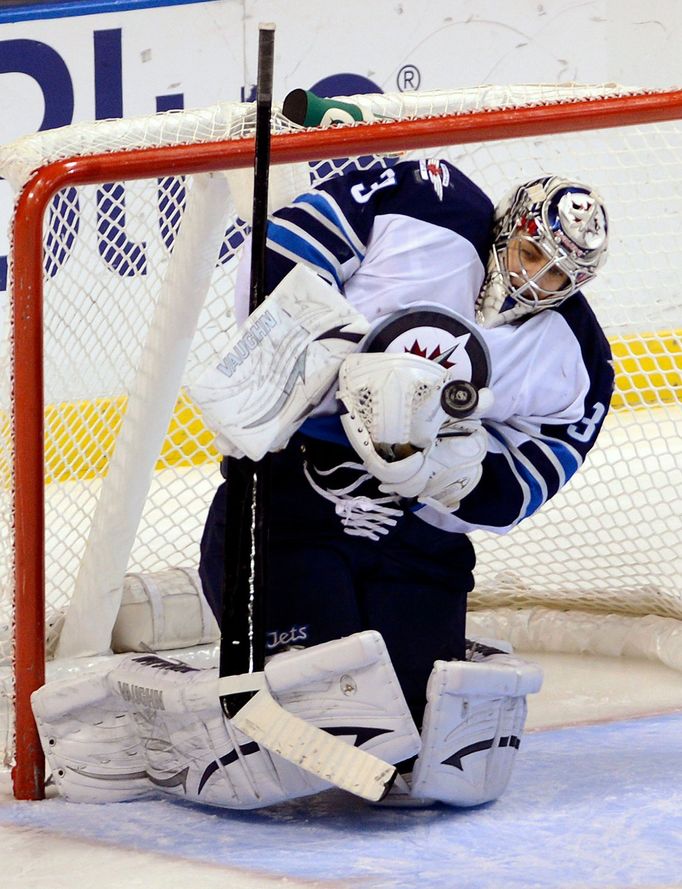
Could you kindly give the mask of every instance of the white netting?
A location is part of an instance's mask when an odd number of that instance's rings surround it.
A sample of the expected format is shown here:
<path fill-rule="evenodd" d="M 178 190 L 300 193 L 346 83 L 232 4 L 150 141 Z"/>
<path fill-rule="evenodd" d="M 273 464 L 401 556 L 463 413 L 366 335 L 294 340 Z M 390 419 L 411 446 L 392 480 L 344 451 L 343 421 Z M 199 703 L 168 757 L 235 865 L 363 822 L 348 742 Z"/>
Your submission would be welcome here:
<path fill-rule="evenodd" d="M 474 534 L 479 557 L 473 606 L 537 604 L 682 619 L 681 515 L 682 465 L 680 227 L 682 216 L 682 122 L 665 123 L 429 149 L 461 167 L 497 201 L 517 182 L 551 172 L 582 179 L 602 192 L 611 215 L 612 243 L 608 264 L 587 292 L 615 349 L 619 392 L 598 445 L 574 480 L 544 509 L 505 538 Z M 186 203 L 190 179 L 152 176 L 147 179 L 68 188 L 57 194 L 45 224 L 46 592 L 49 615 L 66 607 L 72 595 L 102 483 L 133 384 L 148 348 L 145 344 Z M 192 405 L 181 395 L 158 459 L 128 562 L 128 570 L 149 572 L 196 564 L 204 517 L 219 478 L 216 452 Z M 76 155 L 232 139 L 253 133 L 253 105 L 223 104 L 209 109 L 161 114 L 147 119 L 86 124 L 28 137 L 0 150 L 0 173 L 19 191 L 42 164 Z M 457 92 L 353 98 L 378 119 L 402 119 L 626 93 L 615 86 L 584 87 L 570 85 L 493 87 Z M 191 376 L 218 351 L 233 320 L 231 304 L 235 266 L 246 228 L 233 205 L 184 375 Z M 10 630 L 13 593 L 9 363 L 3 346 L 0 535 L 0 623 Z M 356 160 L 316 161 L 304 173 L 313 183 L 355 165 L 387 165 L 396 160 L 371 156 L 371 124 L 360 124 L 367 129 L 368 155 Z M 275 109 L 274 130 L 294 130 Z M 275 167 L 275 193 L 283 171 Z M 243 194 L 231 196 L 243 207 Z"/>

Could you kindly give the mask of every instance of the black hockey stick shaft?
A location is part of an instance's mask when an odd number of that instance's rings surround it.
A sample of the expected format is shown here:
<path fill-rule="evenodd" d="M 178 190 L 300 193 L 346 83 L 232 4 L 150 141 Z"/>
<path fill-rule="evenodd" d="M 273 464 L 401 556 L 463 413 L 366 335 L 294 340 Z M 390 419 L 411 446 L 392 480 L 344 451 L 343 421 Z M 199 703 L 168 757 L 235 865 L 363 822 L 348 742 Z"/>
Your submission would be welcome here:
<path fill-rule="evenodd" d="M 253 201 L 250 280 L 250 312 L 254 311 L 263 301 L 265 294 L 267 215 L 270 156 L 270 141 L 274 56 L 274 24 L 260 24 L 259 36 L 254 171 L 254 188 Z"/>
<path fill-rule="evenodd" d="M 247 459 L 227 458 L 223 604 L 221 620 L 220 677 L 262 670 L 264 661 L 264 615 L 265 611 L 269 480 L 269 454 L 257 464 Z M 253 215 L 252 222 L 249 312 L 253 312 L 264 299 L 265 293 L 268 181 L 270 157 L 270 136 L 274 58 L 274 24 L 260 24 L 259 29 L 254 173 Z M 233 715 L 248 700 L 249 694 L 221 696 L 221 703 L 227 715 Z"/>
<path fill-rule="evenodd" d="M 254 171 L 254 188 L 252 222 L 252 245 L 250 279 L 250 312 L 255 311 L 265 298 L 266 270 L 266 256 L 272 100 L 273 86 L 275 26 L 269 23 L 259 25 L 258 71 L 257 76 L 256 122 Z M 253 578 L 251 652 L 251 663 L 254 671 L 263 670 L 265 653 L 265 635 L 264 618 L 266 594 L 267 542 L 270 483 L 270 457 L 267 453 L 260 462 L 254 465 L 253 480 Z"/>

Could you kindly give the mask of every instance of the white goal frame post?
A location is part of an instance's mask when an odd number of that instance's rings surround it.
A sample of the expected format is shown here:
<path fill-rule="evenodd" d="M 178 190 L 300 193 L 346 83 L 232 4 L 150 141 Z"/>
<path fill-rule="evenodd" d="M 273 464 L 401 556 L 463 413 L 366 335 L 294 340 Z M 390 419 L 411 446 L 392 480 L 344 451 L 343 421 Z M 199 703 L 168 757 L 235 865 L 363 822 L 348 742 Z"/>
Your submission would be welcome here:
<path fill-rule="evenodd" d="M 21 185 L 12 220 L 12 285 L 11 308 L 13 372 L 12 381 L 13 469 L 11 474 L 14 577 L 14 655 L 16 759 L 13 774 L 15 796 L 20 799 L 38 799 L 43 796 L 44 770 L 42 753 L 30 707 L 30 693 L 45 683 L 45 557 L 43 543 L 45 535 L 43 313 L 44 220 L 52 199 L 63 189 L 84 185 L 156 177 L 192 176 L 252 166 L 255 140 L 248 136 L 242 138 L 111 151 L 103 144 L 99 150 L 44 163 Z M 318 130 L 272 132 L 271 160 L 273 166 L 325 159 L 357 157 L 518 138 L 652 123 L 682 119 L 682 90 L 562 100 L 521 107 L 503 107 L 445 115 L 437 108 L 428 117 L 403 120 L 389 120 Z M 410 96 L 396 96 L 396 102 L 410 102 Z"/>

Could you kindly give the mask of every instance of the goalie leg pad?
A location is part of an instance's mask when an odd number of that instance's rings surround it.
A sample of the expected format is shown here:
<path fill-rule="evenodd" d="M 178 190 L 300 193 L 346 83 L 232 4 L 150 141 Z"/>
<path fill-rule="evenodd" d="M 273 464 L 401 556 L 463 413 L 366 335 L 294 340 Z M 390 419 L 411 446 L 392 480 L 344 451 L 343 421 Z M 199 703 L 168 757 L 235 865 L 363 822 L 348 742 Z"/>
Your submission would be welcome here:
<path fill-rule="evenodd" d="M 238 809 L 257 808 L 317 792 L 325 787 L 323 783 L 284 760 L 273 756 L 238 729 L 224 715 L 219 703 L 217 670 L 194 670 L 179 663 L 152 656 L 138 657 L 124 660 L 108 677 L 112 694 L 120 696 L 131 708 L 145 758 L 149 781 L 154 791 L 202 804 Z M 261 673 L 243 677 L 242 686 L 252 690 L 264 681 Z"/>
<path fill-rule="evenodd" d="M 299 263 L 230 338 L 223 357 L 217 365 L 208 369 L 188 390 L 202 412 L 207 426 L 217 437 L 216 443 L 222 453 L 259 460 L 269 451 L 281 449 L 336 379 L 342 360 L 356 348 L 369 327 L 368 322 L 337 291 L 304 265 Z"/>
<path fill-rule="evenodd" d="M 372 746 L 372 752 L 389 761 L 399 761 L 417 752 L 420 743 L 384 642 L 377 631 L 364 631 L 346 637 L 300 650 L 287 651 L 272 657 L 266 666 L 265 673 L 269 689 L 278 702 L 291 713 L 326 730 L 339 734 L 338 726 L 350 727 L 356 721 L 359 734 L 371 726 L 376 739 Z"/>
<path fill-rule="evenodd" d="M 412 795 L 419 798 L 430 798 L 456 806 L 474 806 L 497 799 L 507 787 L 520 743 L 527 713 L 526 695 L 540 690 L 543 676 L 539 667 L 513 655 L 495 653 L 477 662 L 463 661 L 436 661 L 427 688 L 427 703 L 422 734 L 422 749 L 413 772 Z"/>
<path fill-rule="evenodd" d="M 52 779 L 61 796 L 70 801 L 96 803 L 130 800 L 150 795 L 153 789 L 148 779 L 145 760 L 133 718 L 121 702 L 112 697 L 105 674 L 53 681 L 32 694 L 31 702 L 46 760 L 51 771 Z"/>
<path fill-rule="evenodd" d="M 41 739 L 58 788 L 68 800 L 87 802 L 114 801 L 161 793 L 205 804 L 240 809 L 257 808 L 319 792 L 331 786 L 329 782 L 301 767 L 295 756 L 286 758 L 264 748 L 221 713 L 217 670 L 200 670 L 153 655 L 135 655 L 127 657 L 105 676 L 51 683 L 35 693 L 32 699 Z M 370 631 L 302 651 L 276 655 L 267 666 L 267 679 L 261 674 L 236 678 L 244 688 L 266 688 L 285 710 L 350 745 L 394 763 L 415 754 L 421 743 L 379 634 Z"/>
<path fill-rule="evenodd" d="M 163 794 L 209 805 L 240 809 L 251 809 L 318 792 L 329 785 L 283 759 L 275 757 L 237 729 L 223 715 L 219 702 L 217 670 L 199 670 L 152 655 L 141 655 L 126 658 L 106 675 L 49 683 L 31 696 L 42 745 L 56 786 L 62 797 L 72 802 L 102 803 L 123 801 Z M 254 688 L 254 677 L 247 677 Z"/>

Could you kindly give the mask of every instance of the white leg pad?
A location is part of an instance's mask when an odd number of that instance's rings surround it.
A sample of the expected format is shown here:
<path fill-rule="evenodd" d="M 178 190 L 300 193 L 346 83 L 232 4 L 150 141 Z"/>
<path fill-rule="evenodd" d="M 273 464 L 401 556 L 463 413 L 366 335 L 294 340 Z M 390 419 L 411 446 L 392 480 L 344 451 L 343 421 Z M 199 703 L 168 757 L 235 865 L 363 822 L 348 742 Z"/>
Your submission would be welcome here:
<path fill-rule="evenodd" d="M 526 695 L 539 691 L 542 683 L 542 672 L 538 666 L 511 655 L 496 652 L 479 662 L 459 661 L 436 661 L 427 688 L 427 703 L 422 734 L 422 750 L 415 765 L 411 792 L 415 798 L 429 798 L 457 806 L 474 806 L 497 799 L 507 787 L 520 743 L 527 713 Z"/>
<path fill-rule="evenodd" d="M 148 780 L 145 758 L 141 749 L 132 714 L 110 695 L 106 674 L 53 681 L 32 695 L 32 706 L 45 756 L 52 773 L 52 778 L 62 796 L 69 801 L 95 802 L 112 802 L 148 796 L 152 788 Z"/>
<path fill-rule="evenodd" d="M 273 699 L 260 701 L 263 691 L 236 715 L 235 723 L 264 746 L 337 786 L 371 801 L 383 799 L 397 774 L 390 764 L 413 756 L 420 746 L 420 741 L 380 634 L 369 631 L 301 651 L 276 656 L 266 666 L 265 673 L 269 689 L 279 702 L 286 719 L 268 718 Z"/>
<path fill-rule="evenodd" d="M 330 783 L 300 767 L 300 757 L 285 758 L 259 744 L 223 715 L 219 701 L 218 670 L 199 670 L 152 655 L 128 656 L 105 676 L 51 683 L 33 694 L 32 701 L 40 736 L 57 788 L 64 797 L 73 801 L 105 802 L 163 793 L 206 804 L 241 809 L 261 807 L 328 789 Z M 302 651 L 274 656 L 263 674 L 236 678 L 252 689 L 265 688 L 282 708 L 341 741 L 393 763 L 414 755 L 420 747 L 420 738 L 411 719 L 381 637 L 376 633 L 364 633 Z M 324 755 L 323 748 L 305 755 Z"/>

